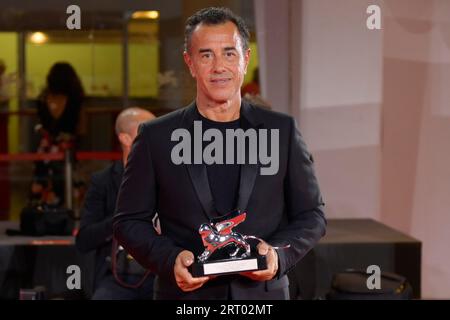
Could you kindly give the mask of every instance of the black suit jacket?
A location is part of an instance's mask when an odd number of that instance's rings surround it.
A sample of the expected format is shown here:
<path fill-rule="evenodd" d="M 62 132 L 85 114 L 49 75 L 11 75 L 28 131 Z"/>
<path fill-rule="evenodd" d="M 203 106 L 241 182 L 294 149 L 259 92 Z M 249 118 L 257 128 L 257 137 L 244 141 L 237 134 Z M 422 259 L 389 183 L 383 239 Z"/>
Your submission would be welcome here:
<path fill-rule="evenodd" d="M 116 161 L 105 169 L 93 174 L 91 178 L 91 182 L 87 192 L 82 212 L 82 218 L 80 224 L 80 229 L 76 238 L 76 245 L 79 251 L 85 253 L 96 249 L 94 287 L 96 287 L 107 274 L 111 274 L 109 258 L 111 254 L 112 236 L 113 227 L 112 220 L 114 214 L 117 197 L 124 169 L 121 161 Z"/>
<path fill-rule="evenodd" d="M 295 125 L 295 121 L 290 116 L 260 108 L 243 102 L 241 106 L 241 121 L 243 129 L 254 128 L 279 129 L 279 172 L 275 175 L 259 175 L 259 165 L 244 164 L 241 168 L 238 208 L 248 212 L 246 221 L 235 228 L 237 232 L 262 238 L 275 247 L 290 244 L 290 249 L 279 250 L 279 271 L 276 279 L 265 282 L 257 282 L 238 275 L 219 277 L 206 283 L 202 288 L 189 293 L 182 292 L 176 284 L 173 272 L 174 263 L 177 256 L 184 249 L 191 250 L 196 256 L 204 250 L 198 231 L 200 225 L 216 215 L 205 165 L 174 165 L 171 160 L 171 150 L 178 142 L 171 142 L 171 133 L 178 128 L 188 129 L 193 137 L 193 121 L 199 119 L 194 104 L 141 125 L 126 167 L 119 195 L 114 223 L 115 236 L 137 261 L 157 274 L 154 297 L 162 299 L 223 299 L 232 298 L 243 299 L 284 298 L 280 294 L 271 295 L 267 293 L 288 287 L 286 273 L 312 248 L 325 233 L 326 221 L 322 210 L 323 202 L 314 172 L 312 159 Z M 162 235 L 157 235 L 153 230 L 151 218 L 156 211 L 159 215 Z"/>

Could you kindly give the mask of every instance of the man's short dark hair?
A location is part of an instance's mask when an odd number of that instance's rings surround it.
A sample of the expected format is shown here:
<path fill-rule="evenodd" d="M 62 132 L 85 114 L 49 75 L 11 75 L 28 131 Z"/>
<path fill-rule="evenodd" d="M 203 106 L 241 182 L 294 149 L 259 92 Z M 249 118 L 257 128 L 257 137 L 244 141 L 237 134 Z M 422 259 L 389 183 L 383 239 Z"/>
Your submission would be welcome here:
<path fill-rule="evenodd" d="M 244 51 L 248 49 L 249 45 L 250 34 L 248 29 L 243 19 L 237 15 L 233 13 L 230 9 L 222 7 L 208 7 L 210 8 L 205 8 L 197 12 L 188 18 L 186 22 L 185 33 L 185 39 L 184 48 L 187 53 L 190 48 L 192 34 L 197 25 L 202 23 L 206 25 L 216 25 L 223 24 L 229 21 L 234 23 L 238 30 L 242 40 L 242 46 Z"/>

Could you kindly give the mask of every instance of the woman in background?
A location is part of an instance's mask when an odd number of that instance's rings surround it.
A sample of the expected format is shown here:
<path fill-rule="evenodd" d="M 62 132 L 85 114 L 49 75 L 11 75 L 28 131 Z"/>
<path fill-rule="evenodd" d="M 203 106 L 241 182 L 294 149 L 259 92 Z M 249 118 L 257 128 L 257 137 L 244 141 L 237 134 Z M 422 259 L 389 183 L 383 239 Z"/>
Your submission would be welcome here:
<path fill-rule="evenodd" d="M 47 85 L 38 98 L 37 107 L 39 123 L 36 129 L 41 135 L 37 152 L 42 153 L 49 153 L 64 152 L 67 150 L 75 151 L 78 138 L 78 129 L 82 104 L 84 96 L 84 91 L 80 80 L 75 70 L 70 64 L 63 62 L 58 62 L 52 66 L 47 77 Z M 38 161 L 36 165 L 31 191 L 31 198 L 32 204 L 46 204 L 56 208 L 64 204 L 64 170 L 63 163 L 59 161 Z"/>

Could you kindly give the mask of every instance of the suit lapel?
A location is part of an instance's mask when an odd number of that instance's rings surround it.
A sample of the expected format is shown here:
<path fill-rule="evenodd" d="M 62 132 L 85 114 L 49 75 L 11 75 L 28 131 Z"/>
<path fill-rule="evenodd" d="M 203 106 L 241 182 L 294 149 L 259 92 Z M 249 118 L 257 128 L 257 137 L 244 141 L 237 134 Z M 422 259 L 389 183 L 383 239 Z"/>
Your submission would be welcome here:
<path fill-rule="evenodd" d="M 241 165 L 240 181 L 239 186 L 239 193 L 237 205 L 237 209 L 244 211 L 246 210 L 251 195 L 253 191 L 254 186 L 257 176 L 259 168 L 259 163 L 255 164 L 250 164 L 246 163 Z M 257 130 L 262 127 L 262 124 L 252 111 L 254 107 L 243 101 L 241 108 L 241 124 L 243 131 L 251 128 Z"/>
<path fill-rule="evenodd" d="M 207 174 L 207 170 L 204 164 L 198 165 L 186 165 L 188 172 L 197 195 L 207 217 L 211 219 L 216 216 L 215 211 L 215 207 L 209 182 Z"/>
<path fill-rule="evenodd" d="M 242 211 L 246 211 L 248 203 L 253 190 L 259 168 L 259 164 L 242 164 L 241 167 L 240 181 L 239 188 L 239 195 L 238 199 L 237 208 Z"/>
<path fill-rule="evenodd" d="M 208 179 L 207 170 L 205 164 L 190 164 L 192 165 L 185 164 L 192 183 L 195 191 L 205 213 L 208 219 L 214 218 L 215 214 L 215 209 L 214 202 Z M 196 112 L 196 106 L 195 102 L 186 108 L 186 109 L 181 120 L 180 126 L 190 131 L 192 138 L 193 136 L 193 125 L 194 121 L 198 119 Z"/>

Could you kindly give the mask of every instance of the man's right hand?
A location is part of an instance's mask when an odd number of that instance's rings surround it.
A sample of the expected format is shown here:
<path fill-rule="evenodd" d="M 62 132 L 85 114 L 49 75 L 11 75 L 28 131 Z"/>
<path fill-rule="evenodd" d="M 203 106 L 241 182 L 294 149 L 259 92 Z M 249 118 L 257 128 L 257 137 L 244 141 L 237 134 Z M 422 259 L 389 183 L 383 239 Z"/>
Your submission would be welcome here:
<path fill-rule="evenodd" d="M 191 273 L 188 271 L 188 267 L 194 262 L 194 257 L 193 253 L 187 250 L 183 250 L 185 251 L 180 252 L 175 260 L 174 271 L 176 282 L 180 289 L 186 292 L 192 291 L 199 288 L 211 278 L 209 277 L 192 277 Z"/>

